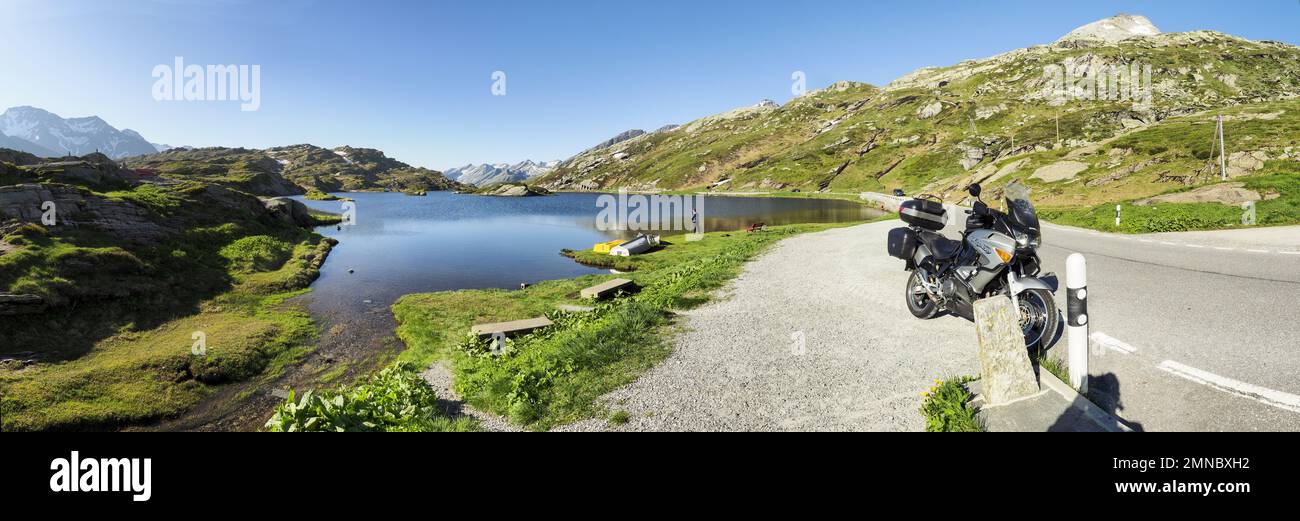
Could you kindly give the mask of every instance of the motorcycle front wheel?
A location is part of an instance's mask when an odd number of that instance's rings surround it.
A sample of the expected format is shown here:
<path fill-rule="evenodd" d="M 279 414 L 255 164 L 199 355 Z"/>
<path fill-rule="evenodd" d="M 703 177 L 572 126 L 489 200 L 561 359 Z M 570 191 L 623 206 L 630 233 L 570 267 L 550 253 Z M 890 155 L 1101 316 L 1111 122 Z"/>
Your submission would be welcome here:
<path fill-rule="evenodd" d="M 914 270 L 908 280 L 905 293 L 905 297 L 909 311 L 916 317 L 922 319 L 929 319 L 934 317 L 939 311 L 939 305 L 928 294 L 928 293 L 921 284 L 919 272 Z"/>
<path fill-rule="evenodd" d="M 1038 289 L 1032 289 L 1019 294 L 1017 299 L 1019 306 L 1020 323 L 1024 336 L 1026 346 L 1030 348 L 1038 347 L 1041 351 L 1050 347 L 1058 326 L 1059 318 L 1052 293 L 1046 290 Z"/>

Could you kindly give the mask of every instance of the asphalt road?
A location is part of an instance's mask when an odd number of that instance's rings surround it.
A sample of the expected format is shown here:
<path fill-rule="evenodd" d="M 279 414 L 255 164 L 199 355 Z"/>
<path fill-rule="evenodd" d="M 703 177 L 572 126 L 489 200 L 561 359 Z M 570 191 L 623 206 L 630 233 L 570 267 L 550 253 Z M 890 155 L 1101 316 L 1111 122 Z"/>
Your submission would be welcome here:
<path fill-rule="evenodd" d="M 887 221 L 788 238 L 749 264 L 718 300 L 686 314 L 671 357 L 635 382 L 604 397 L 611 410 L 628 410 L 631 421 L 613 427 L 600 418 L 564 427 L 569 430 L 921 430 L 920 395 L 934 379 L 978 373 L 974 324 L 952 315 L 925 321 L 910 316 L 902 299 L 908 273 L 885 250 L 887 231 L 903 223 Z M 1046 269 L 1064 277 L 1066 256 L 1078 251 L 1088 262 L 1091 345 L 1091 399 L 1136 429 L 1156 431 L 1255 430 L 1300 431 L 1300 295 L 1300 227 L 1125 236 L 1045 224 L 1041 254 Z M 1052 350 L 1064 359 L 1068 346 L 1063 336 Z M 945 233 L 956 237 L 958 229 L 951 226 Z M 1055 294 L 1063 309 L 1064 291 Z"/>
<path fill-rule="evenodd" d="M 1112 348 L 1095 349 L 1090 363 L 1095 400 L 1105 407 L 1120 406 L 1116 415 L 1147 430 L 1300 430 L 1300 293 L 1300 227 L 1275 228 L 1237 233 L 1202 233 L 1131 236 L 1105 234 L 1047 224 L 1041 254 L 1048 270 L 1064 273 L 1066 256 L 1075 251 L 1085 255 L 1088 266 L 1090 329 L 1096 341 L 1100 332 Z M 1064 341 L 1056 347 L 1065 351 Z"/>

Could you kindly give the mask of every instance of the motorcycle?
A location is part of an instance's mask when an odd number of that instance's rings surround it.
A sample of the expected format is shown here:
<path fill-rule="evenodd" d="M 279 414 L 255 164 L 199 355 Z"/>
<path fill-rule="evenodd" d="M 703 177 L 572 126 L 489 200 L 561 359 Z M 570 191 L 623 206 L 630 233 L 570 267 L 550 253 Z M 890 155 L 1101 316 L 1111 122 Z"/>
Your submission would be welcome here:
<path fill-rule="evenodd" d="M 1041 265 L 1037 250 L 1041 244 L 1041 227 L 1026 187 L 1015 181 L 1004 190 L 1006 212 L 989 208 L 980 198 L 980 184 L 971 184 L 967 191 L 976 199 L 967 215 L 961 241 L 948 239 L 939 233 L 947 223 L 947 212 L 942 202 L 932 196 L 922 196 L 902 203 L 899 210 L 900 218 L 910 226 L 892 229 L 889 234 L 888 247 L 890 255 L 906 261 L 905 269 L 911 272 L 905 293 L 908 309 L 916 318 L 931 319 L 944 310 L 973 321 L 973 305 L 976 300 L 997 295 L 1007 295 L 1019 313 L 1019 320 L 1027 347 L 1045 349 L 1050 346 L 1059 325 L 1059 318 L 1053 295 L 1060 284 L 1056 275 L 1051 273 L 1040 275 Z"/>

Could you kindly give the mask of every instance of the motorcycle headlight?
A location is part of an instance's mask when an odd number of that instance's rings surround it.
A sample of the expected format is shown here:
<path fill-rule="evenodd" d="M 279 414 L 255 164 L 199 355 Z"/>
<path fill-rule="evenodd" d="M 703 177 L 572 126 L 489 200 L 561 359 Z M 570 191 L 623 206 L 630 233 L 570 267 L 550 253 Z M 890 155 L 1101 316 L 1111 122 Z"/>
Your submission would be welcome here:
<path fill-rule="evenodd" d="M 1017 244 L 1018 248 L 1028 248 L 1037 249 L 1041 244 L 1041 235 L 1023 232 L 1019 230 L 1014 230 L 1014 238 Z"/>

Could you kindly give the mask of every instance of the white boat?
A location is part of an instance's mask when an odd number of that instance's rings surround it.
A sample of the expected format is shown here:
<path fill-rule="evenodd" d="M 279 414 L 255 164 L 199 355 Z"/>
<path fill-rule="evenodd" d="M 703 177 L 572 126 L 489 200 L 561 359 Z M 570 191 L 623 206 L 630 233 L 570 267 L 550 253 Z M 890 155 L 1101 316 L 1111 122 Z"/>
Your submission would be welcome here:
<path fill-rule="evenodd" d="M 642 234 L 633 239 L 623 243 L 610 249 L 609 254 L 617 256 L 628 256 L 645 252 L 660 244 L 660 236 L 652 236 Z"/>

